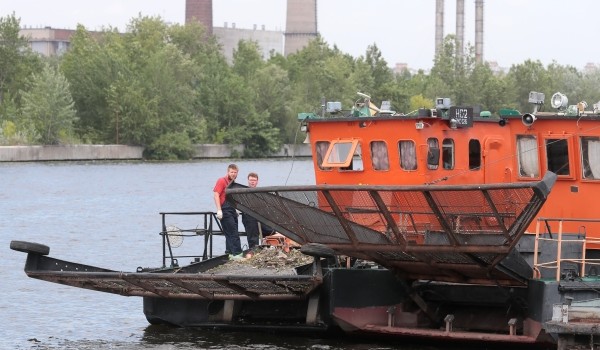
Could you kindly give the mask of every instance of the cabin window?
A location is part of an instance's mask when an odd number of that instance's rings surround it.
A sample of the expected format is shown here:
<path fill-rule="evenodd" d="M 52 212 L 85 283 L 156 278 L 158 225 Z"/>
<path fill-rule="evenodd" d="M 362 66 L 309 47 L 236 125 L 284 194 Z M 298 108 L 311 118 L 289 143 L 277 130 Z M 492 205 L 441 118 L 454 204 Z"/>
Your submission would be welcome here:
<path fill-rule="evenodd" d="M 428 148 L 427 161 L 427 165 L 428 169 L 433 170 L 438 169 L 440 156 L 439 142 L 437 138 L 430 138 L 427 140 Z"/>
<path fill-rule="evenodd" d="M 399 141 L 398 145 L 399 149 L 400 157 L 400 165 L 403 170 L 416 170 L 417 166 L 416 149 L 414 141 Z"/>
<path fill-rule="evenodd" d="M 372 141 L 370 145 L 371 150 L 371 154 L 372 164 L 374 170 L 389 170 L 389 166 L 388 149 L 386 143 L 383 141 Z"/>
<path fill-rule="evenodd" d="M 451 170 L 449 169 L 454 169 L 455 163 L 455 159 L 454 154 L 455 152 L 454 143 L 453 139 L 444 139 L 442 145 L 442 160 L 443 168 L 446 169 Z"/>
<path fill-rule="evenodd" d="M 546 149 L 547 169 L 553 172 L 558 175 L 570 175 L 570 169 L 568 149 L 567 139 L 545 139 Z"/>
<path fill-rule="evenodd" d="M 480 140 L 472 139 L 469 142 L 469 169 L 472 170 L 480 170 L 481 166 L 481 145 L 479 141 Z"/>
<path fill-rule="evenodd" d="M 517 139 L 518 163 L 519 167 L 519 176 L 532 178 L 539 177 L 540 174 L 539 167 L 538 146 L 536 137 L 529 135 L 519 135 Z"/>
<path fill-rule="evenodd" d="M 320 170 L 331 170 L 331 168 L 329 167 L 325 167 L 322 165 L 325 156 L 329 147 L 330 143 L 329 141 L 317 141 L 315 145 L 316 150 L 317 164 Z"/>
<path fill-rule="evenodd" d="M 350 164 L 344 167 L 340 167 L 340 170 L 356 171 L 360 171 L 363 170 L 363 164 L 361 146 L 359 142 L 354 149 L 354 151 L 352 155 Z"/>
<path fill-rule="evenodd" d="M 600 179 L 600 137 L 581 137 L 580 141 L 581 149 L 582 177 L 585 179 L 591 179 L 596 180 Z"/>
<path fill-rule="evenodd" d="M 322 164 L 325 167 L 335 167 L 341 170 L 363 170 L 362 154 L 359 142 L 355 139 L 346 139 L 344 140 L 338 140 L 332 141 L 328 149 Z"/>

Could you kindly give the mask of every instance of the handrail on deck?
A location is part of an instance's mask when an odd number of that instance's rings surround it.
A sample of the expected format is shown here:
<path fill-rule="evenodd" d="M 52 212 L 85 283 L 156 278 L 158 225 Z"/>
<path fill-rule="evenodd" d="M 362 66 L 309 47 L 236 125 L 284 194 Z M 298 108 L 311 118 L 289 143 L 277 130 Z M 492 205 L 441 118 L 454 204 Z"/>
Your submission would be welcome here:
<path fill-rule="evenodd" d="M 568 218 L 544 218 L 542 217 L 537 219 L 535 236 L 533 262 L 534 278 L 541 278 L 540 268 L 556 269 L 556 281 L 559 281 L 561 277 L 561 267 L 562 263 L 567 262 L 576 263 L 580 264 L 579 277 L 585 277 L 586 265 L 600 265 L 600 259 L 586 259 L 586 250 L 588 244 L 600 244 L 600 238 L 588 238 L 586 234 L 582 239 L 563 239 L 563 222 L 600 223 L 600 219 Z M 557 242 L 557 247 L 556 260 L 540 263 L 538 262 L 539 244 L 540 241 L 548 241 Z M 566 258 L 562 258 L 562 244 L 575 243 L 582 244 L 582 255 L 580 259 Z M 544 222 L 546 228 L 550 229 L 550 222 L 558 222 L 558 231 L 557 238 L 553 238 L 550 232 L 550 238 L 540 237 L 541 222 Z"/>
<path fill-rule="evenodd" d="M 162 263 L 162 267 L 166 268 L 167 260 L 170 260 L 170 267 L 178 267 L 178 258 L 189 257 L 194 258 L 198 261 L 203 261 L 213 257 L 213 235 L 222 235 L 222 227 L 214 212 L 160 212 L 162 223 L 162 230 L 160 234 L 162 238 L 162 248 L 163 254 Z M 200 216 L 199 224 L 197 227 L 189 229 L 178 228 L 178 235 L 184 237 L 189 237 L 204 236 L 204 243 L 201 247 L 203 252 L 198 255 L 174 255 L 172 246 L 166 221 L 168 216 Z"/>

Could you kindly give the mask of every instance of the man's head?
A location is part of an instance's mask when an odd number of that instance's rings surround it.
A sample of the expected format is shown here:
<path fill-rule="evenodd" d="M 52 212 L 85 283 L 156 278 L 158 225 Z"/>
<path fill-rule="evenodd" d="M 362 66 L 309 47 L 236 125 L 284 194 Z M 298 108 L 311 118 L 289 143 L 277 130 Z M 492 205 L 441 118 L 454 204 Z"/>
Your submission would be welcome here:
<path fill-rule="evenodd" d="M 237 177 L 238 172 L 238 168 L 236 164 L 230 164 L 227 169 L 227 175 L 230 181 L 234 181 Z"/>
<path fill-rule="evenodd" d="M 258 174 L 253 172 L 252 172 L 248 174 L 248 186 L 252 188 L 257 186 L 258 182 Z"/>

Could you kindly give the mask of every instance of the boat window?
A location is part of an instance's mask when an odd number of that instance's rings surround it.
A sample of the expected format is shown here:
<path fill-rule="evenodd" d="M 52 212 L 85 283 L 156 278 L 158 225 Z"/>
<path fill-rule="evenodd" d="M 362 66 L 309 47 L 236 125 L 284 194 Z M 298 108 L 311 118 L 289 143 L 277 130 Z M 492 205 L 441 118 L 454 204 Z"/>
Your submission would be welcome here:
<path fill-rule="evenodd" d="M 438 169 L 439 165 L 440 151 L 439 146 L 439 142 L 437 138 L 430 138 L 427 140 L 428 148 L 427 161 L 427 165 L 428 169 L 433 170 Z"/>
<path fill-rule="evenodd" d="M 363 166 L 362 153 L 360 143 L 357 143 L 357 145 L 353 153 L 352 159 L 349 165 L 345 167 L 340 168 L 340 170 L 349 170 L 358 171 L 363 170 Z"/>
<path fill-rule="evenodd" d="M 389 166 L 388 149 L 386 143 L 383 141 L 372 141 L 370 145 L 371 150 L 371 154 L 372 164 L 374 170 L 389 170 Z"/>
<path fill-rule="evenodd" d="M 400 165 L 403 170 L 416 170 L 417 168 L 416 149 L 415 142 L 406 140 L 408 141 L 399 141 L 398 145 L 400 156 Z"/>
<path fill-rule="evenodd" d="M 480 170 L 481 166 L 481 145 L 478 139 L 471 139 L 469 142 L 469 169 L 472 170 Z"/>
<path fill-rule="evenodd" d="M 332 141 L 326 154 L 322 166 L 327 167 L 335 167 L 341 170 L 362 170 L 363 166 L 361 149 L 358 140 L 348 139 L 344 140 L 338 140 Z"/>
<path fill-rule="evenodd" d="M 330 143 L 329 141 L 317 141 L 315 145 L 316 150 L 317 162 L 319 169 L 324 170 L 331 170 L 331 168 L 329 167 L 324 167 L 322 164 L 327 151 L 329 147 Z"/>
<path fill-rule="evenodd" d="M 600 179 L 600 137 L 581 137 L 580 141 L 581 149 L 582 177 L 585 179 L 592 179 L 596 180 Z"/>
<path fill-rule="evenodd" d="M 443 168 L 446 169 L 454 169 L 455 164 L 454 149 L 454 143 L 453 139 L 444 139 L 442 145 L 442 158 Z"/>
<path fill-rule="evenodd" d="M 517 138 L 518 163 L 519 167 L 519 176 L 533 178 L 540 176 L 539 167 L 538 146 L 536 137 L 529 135 L 518 135 Z"/>
<path fill-rule="evenodd" d="M 553 172 L 558 175 L 570 175 L 570 169 L 567 139 L 545 139 L 546 149 L 547 169 Z"/>

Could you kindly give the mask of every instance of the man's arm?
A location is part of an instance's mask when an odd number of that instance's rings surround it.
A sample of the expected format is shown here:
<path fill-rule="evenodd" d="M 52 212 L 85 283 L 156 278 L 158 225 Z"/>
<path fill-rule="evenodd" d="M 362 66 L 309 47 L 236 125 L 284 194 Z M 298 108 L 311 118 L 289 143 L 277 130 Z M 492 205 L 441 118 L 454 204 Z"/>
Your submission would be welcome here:
<path fill-rule="evenodd" d="M 223 215 L 222 213 L 220 200 L 220 196 L 218 192 L 214 192 L 214 199 L 216 207 L 217 208 L 216 215 L 219 220 L 221 219 Z"/>
<path fill-rule="evenodd" d="M 219 193 L 217 192 L 213 192 L 214 194 L 214 200 L 217 211 L 221 210 L 220 197 Z"/>

